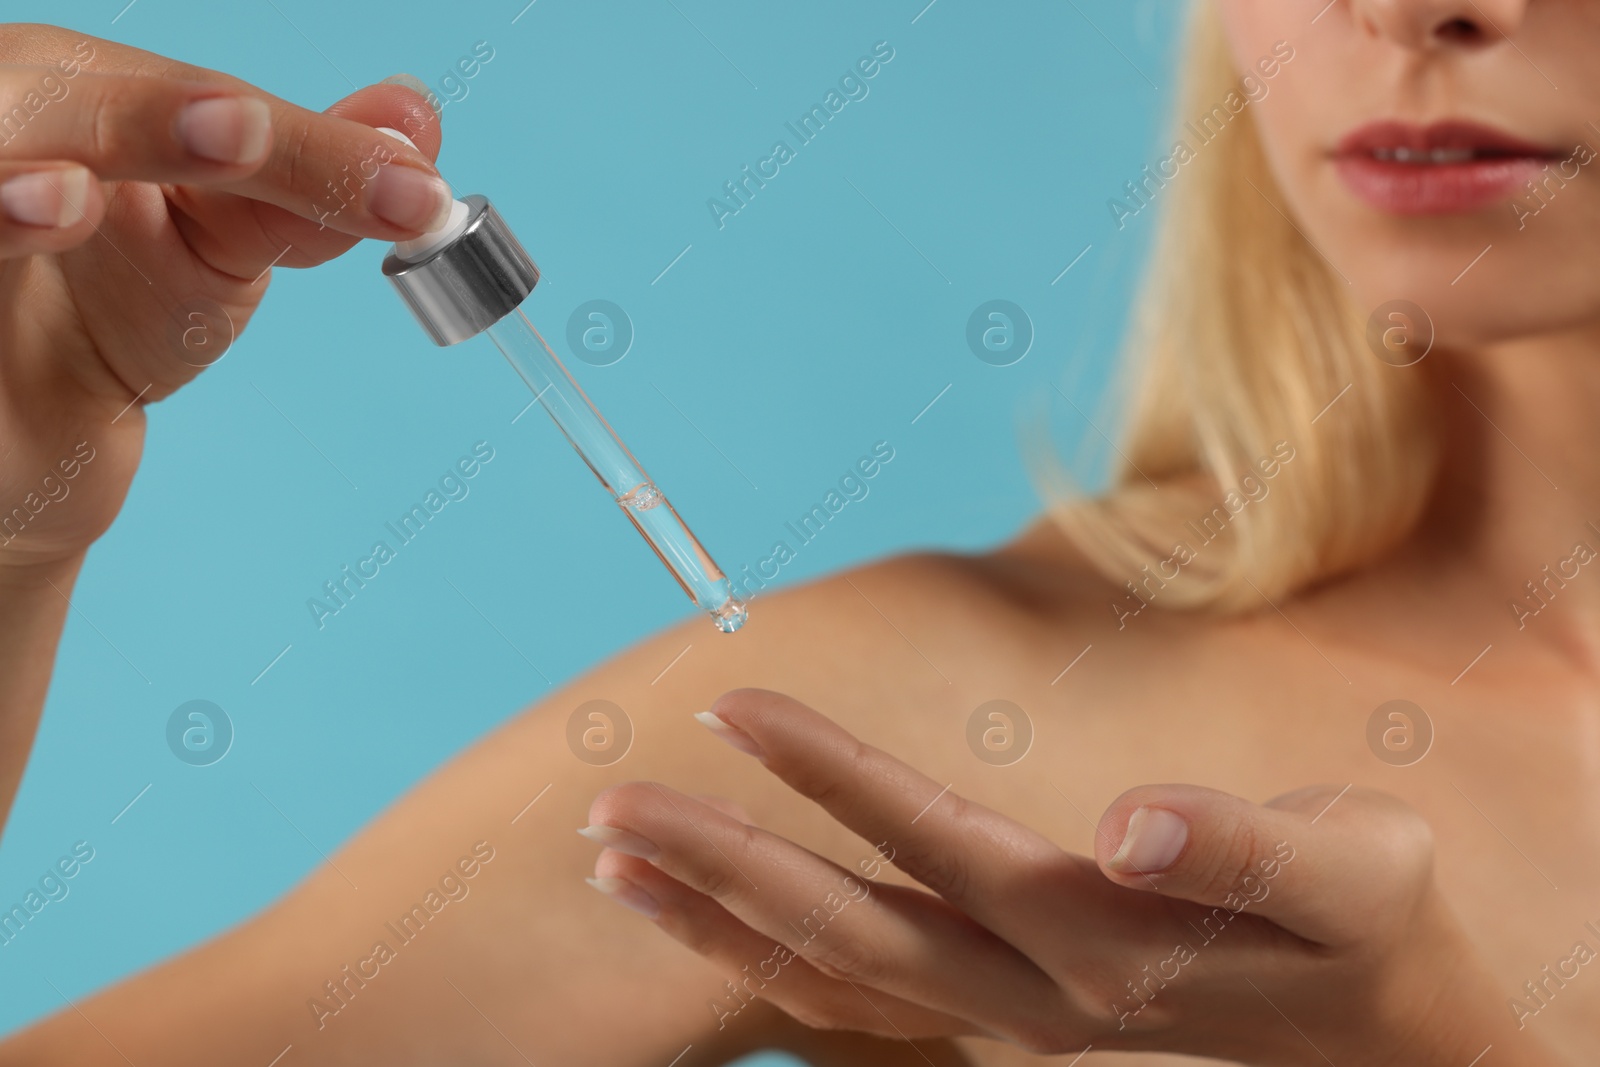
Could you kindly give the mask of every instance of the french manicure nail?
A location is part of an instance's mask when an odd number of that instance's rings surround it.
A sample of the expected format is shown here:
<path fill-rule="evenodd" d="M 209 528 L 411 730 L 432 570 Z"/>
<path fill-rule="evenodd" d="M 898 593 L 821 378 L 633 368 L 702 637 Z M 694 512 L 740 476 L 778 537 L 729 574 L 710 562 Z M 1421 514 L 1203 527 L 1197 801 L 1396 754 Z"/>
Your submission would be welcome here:
<path fill-rule="evenodd" d="M 585 878 L 586 882 L 602 893 L 619 903 L 651 919 L 657 918 L 660 913 L 660 907 L 657 901 L 640 887 L 624 879 L 612 877 L 605 878 Z"/>
<path fill-rule="evenodd" d="M 764 757 L 765 753 L 750 735 L 728 723 L 710 711 L 695 712 L 694 718 L 710 729 L 714 735 L 736 749 L 759 759 Z"/>
<path fill-rule="evenodd" d="M 75 166 L 52 171 L 37 171 L 13 177 L 0 186 L 0 206 L 12 221 L 25 225 L 49 228 L 59 228 L 73 225 L 85 216 L 90 176 L 87 168 Z"/>
<path fill-rule="evenodd" d="M 591 825 L 578 829 L 577 832 L 590 840 L 617 851 L 646 860 L 653 860 L 659 856 L 661 851 L 657 845 L 642 836 L 619 828 L 602 825 Z"/>
<path fill-rule="evenodd" d="M 264 101 L 248 97 L 216 97 L 189 103 L 179 114 L 176 129 L 180 141 L 194 155 L 219 163 L 234 165 L 256 162 L 266 155 L 271 131 L 270 109 Z"/>
<path fill-rule="evenodd" d="M 1121 846 L 1105 865 L 1118 873 L 1156 873 L 1164 870 L 1176 860 L 1187 840 L 1188 830 L 1186 822 L 1178 815 L 1165 809 L 1140 807 L 1131 815 Z"/>
<path fill-rule="evenodd" d="M 398 164 L 385 164 L 379 168 L 373 183 L 368 205 L 373 215 L 398 227 L 425 233 L 444 225 L 448 218 L 452 199 L 449 187 L 443 180 L 414 167 Z"/>

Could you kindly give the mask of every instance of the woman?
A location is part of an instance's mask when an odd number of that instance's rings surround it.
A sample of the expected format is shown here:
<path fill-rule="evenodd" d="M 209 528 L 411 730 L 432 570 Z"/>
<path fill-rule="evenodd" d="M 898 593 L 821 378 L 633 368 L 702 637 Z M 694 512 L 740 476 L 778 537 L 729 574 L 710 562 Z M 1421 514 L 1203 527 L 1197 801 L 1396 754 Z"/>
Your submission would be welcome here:
<path fill-rule="evenodd" d="M 0 1063 L 425 1062 L 710 1064 L 774 1043 L 827 1063 L 1022 1063 L 1090 1048 L 1079 1063 L 1578 1064 L 1600 1048 L 1600 981 L 1584 977 L 1600 943 L 1597 593 L 1582 570 L 1600 542 L 1589 441 L 1600 378 L 1589 360 L 1600 328 L 1600 278 L 1582 253 L 1600 231 L 1600 208 L 1578 147 L 1598 142 L 1600 18 L 1585 0 L 1218 0 L 1199 11 L 1180 121 L 1201 131 L 1156 166 L 1145 198 L 1168 213 L 1159 271 L 1133 344 L 1143 367 L 1117 484 L 988 555 L 904 557 L 765 598 L 757 625 L 654 679 L 684 638 L 667 632 L 573 683 L 432 776 L 269 912 L 212 942 L 40 1022 L 0 1049 Z M 162 306 L 107 285 L 128 271 L 93 235 L 162 242 L 172 258 L 156 284 L 168 307 L 201 295 L 245 317 L 276 254 L 298 267 L 427 225 L 437 207 L 424 159 L 396 149 L 390 176 L 318 231 L 304 194 L 376 143 L 358 124 L 406 127 L 430 156 L 439 139 L 419 101 L 394 87 L 364 90 L 319 117 L 267 98 L 270 137 L 251 104 L 177 121 L 187 103 L 227 94 L 267 99 L 241 84 L 96 41 L 87 91 L 4 157 L 2 178 L 74 159 L 107 183 L 55 200 L 36 184 L 22 225 L 6 187 L 6 492 L 86 439 L 96 442 L 81 494 L 5 550 L 6 797 L 14 790 L 77 564 L 114 513 L 138 457 L 141 407 L 192 377 L 162 350 Z M 627 760 L 603 769 L 573 759 L 564 739 L 571 710 L 594 698 L 627 707 L 637 730 Z M 59 30 L 7 27 L 0 56 L 51 65 L 82 38 Z"/>

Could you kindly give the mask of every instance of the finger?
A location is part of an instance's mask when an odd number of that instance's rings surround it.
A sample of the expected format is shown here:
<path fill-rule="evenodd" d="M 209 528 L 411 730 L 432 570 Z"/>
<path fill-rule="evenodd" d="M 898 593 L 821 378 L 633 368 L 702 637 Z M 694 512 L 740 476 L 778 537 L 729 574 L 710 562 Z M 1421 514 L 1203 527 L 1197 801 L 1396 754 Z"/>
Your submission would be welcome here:
<path fill-rule="evenodd" d="M 695 799 L 744 824 L 750 824 L 754 821 L 747 811 L 740 805 L 729 799 L 709 794 L 694 794 Z"/>
<path fill-rule="evenodd" d="M 439 177 L 425 155 L 367 125 L 336 114 L 321 114 L 276 101 L 272 106 L 274 141 L 265 163 L 247 178 L 215 187 L 270 204 L 329 229 L 359 237 L 398 241 L 444 225 L 453 199 L 449 186 Z"/>
<path fill-rule="evenodd" d="M 54 67 L 63 77 L 71 78 L 83 68 L 123 73 L 155 73 L 184 76 L 182 72 L 200 70 L 167 57 L 58 26 L 34 23 L 0 23 L 0 55 L 6 62 Z"/>
<path fill-rule="evenodd" d="M 22 163 L 0 162 L 0 260 L 36 253 L 56 253 L 72 248 L 91 237 L 106 208 L 101 188 L 92 172 L 78 164 L 63 161 Z"/>
<path fill-rule="evenodd" d="M 124 60 L 138 75 L 79 71 L 67 81 L 51 67 L 0 67 L 0 102 L 10 115 L 27 115 L 15 134 L 0 145 L 0 156 L 76 159 L 105 178 L 204 184 L 272 205 L 349 235 L 399 240 L 442 225 L 450 212 L 451 192 L 424 155 L 341 115 L 312 112 L 220 74 L 196 78 L 194 69 L 141 54 L 141 61 Z M 414 141 L 428 132 L 422 125 L 399 126 Z M 424 125 L 438 128 L 427 104 Z"/>
<path fill-rule="evenodd" d="M 202 83 L 163 78 L 83 73 L 69 81 L 60 79 L 51 68 L 0 66 L 0 159 L 71 159 L 89 167 L 106 180 L 225 182 L 243 179 L 266 161 L 271 143 L 271 110 L 265 100 Z"/>
<path fill-rule="evenodd" d="M 756 688 L 724 693 L 700 719 L 731 744 L 755 745 L 765 766 L 791 787 L 820 804 L 836 819 L 868 841 L 885 842 L 893 849 L 892 863 L 984 925 L 1007 939 L 1026 938 L 1036 918 L 1015 910 L 1017 879 L 1050 878 L 1063 896 L 1076 890 L 1097 891 L 1104 883 L 1090 861 L 1067 854 L 1039 834 L 961 795 L 877 748 L 861 742 L 821 714 L 784 695 Z"/>
<path fill-rule="evenodd" d="M 712 899 L 685 886 L 645 861 L 606 848 L 599 855 L 591 884 L 610 897 L 646 915 L 673 938 L 722 969 L 728 977 L 723 995 L 708 1001 L 721 1029 L 739 1015 L 753 1000 L 762 997 L 807 1026 L 817 1029 L 847 1029 L 893 1037 L 957 1036 L 983 1033 L 970 1022 L 898 998 L 879 990 L 857 987 L 823 974 L 781 944 L 745 925 Z"/>
<path fill-rule="evenodd" d="M 654 783 L 630 783 L 604 791 L 592 806 L 590 837 L 641 856 L 687 887 L 709 897 L 749 927 L 786 945 L 825 975 L 875 988 L 947 1013 L 962 1015 L 1009 1039 L 1025 1039 L 1031 1020 L 1050 1016 L 1060 1009 L 1053 981 L 1014 948 L 940 899 L 918 890 L 874 883 L 777 835 L 745 824 L 691 798 Z M 604 829 L 620 830 L 629 837 L 607 839 Z"/>
<path fill-rule="evenodd" d="M 1411 808 L 1385 794 L 1363 789 L 1319 787 L 1290 794 L 1263 806 L 1211 789 L 1186 785 L 1152 785 L 1130 790 L 1113 802 L 1101 819 L 1096 854 L 1107 877 L 1127 887 L 1204 904 L 1236 914 L 1248 910 L 1310 940 L 1327 945 L 1374 938 L 1384 928 L 1409 919 L 1406 899 L 1420 901 L 1432 879 L 1432 833 Z"/>
<path fill-rule="evenodd" d="M 180 185 L 169 191 L 175 221 L 190 247 L 208 266 L 239 279 L 258 279 L 269 266 L 300 268 L 314 266 L 343 254 L 360 239 L 339 229 L 342 200 L 325 189 L 327 224 L 275 205 L 243 197 L 228 188 Z M 374 130 L 379 126 L 408 132 L 427 161 L 439 152 L 441 133 L 438 117 L 421 96 L 401 85 L 383 84 L 360 89 L 327 109 L 329 115 L 360 125 L 369 135 L 387 143 L 396 153 L 409 153 L 405 145 Z M 360 168 L 345 179 L 340 196 L 349 201 L 360 195 Z"/>

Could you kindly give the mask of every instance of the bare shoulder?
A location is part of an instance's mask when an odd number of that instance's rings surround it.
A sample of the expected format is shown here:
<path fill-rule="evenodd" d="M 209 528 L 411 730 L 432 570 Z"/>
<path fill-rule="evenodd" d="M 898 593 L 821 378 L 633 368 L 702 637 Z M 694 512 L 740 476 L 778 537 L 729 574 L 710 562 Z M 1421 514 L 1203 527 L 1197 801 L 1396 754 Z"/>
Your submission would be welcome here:
<path fill-rule="evenodd" d="M 985 554 L 916 551 L 874 561 L 754 599 L 749 625 L 735 635 L 721 636 L 697 619 L 662 632 L 626 650 L 569 686 L 555 704 L 622 694 L 644 709 L 673 704 L 696 711 L 725 689 L 749 685 L 777 689 L 820 707 L 844 711 L 855 705 L 904 706 L 963 693 L 972 685 L 986 686 L 986 675 L 1029 669 L 1058 657 L 1066 633 L 1104 630 L 1115 588 L 1042 531 Z"/>
<path fill-rule="evenodd" d="M 941 708 L 971 707 L 992 695 L 1027 694 L 1048 704 L 1052 683 L 1089 646 L 1082 677 L 1115 677 L 1125 685 L 1130 669 L 1159 655 L 1176 664 L 1216 657 L 1220 645 L 1251 626 L 1151 608 L 1129 617 L 1127 591 L 1101 574 L 1047 521 L 1041 521 L 1014 540 L 990 552 L 971 554 L 925 551 L 893 555 L 755 599 L 746 629 L 724 637 L 697 619 L 660 633 L 626 650 L 572 684 L 545 705 L 567 707 L 580 700 L 611 698 L 646 710 L 673 706 L 694 712 L 726 689 L 747 686 L 777 689 L 867 731 Z"/>

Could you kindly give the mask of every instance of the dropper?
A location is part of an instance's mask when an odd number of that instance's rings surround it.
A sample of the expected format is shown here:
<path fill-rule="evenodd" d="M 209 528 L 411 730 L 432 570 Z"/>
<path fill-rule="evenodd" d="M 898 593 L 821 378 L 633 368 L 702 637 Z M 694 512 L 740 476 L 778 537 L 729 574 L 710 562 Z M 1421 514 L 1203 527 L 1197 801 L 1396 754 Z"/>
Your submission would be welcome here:
<path fill-rule="evenodd" d="M 571 444 L 692 599 L 724 633 L 738 630 L 747 619 L 747 608 L 728 579 L 599 412 L 520 307 L 539 281 L 539 269 L 486 197 L 474 194 L 455 201 L 446 225 L 417 239 L 396 243 L 381 267 L 429 336 L 440 346 L 449 346 L 486 332 Z M 409 138 L 393 129 L 379 129 L 415 148 Z"/>

